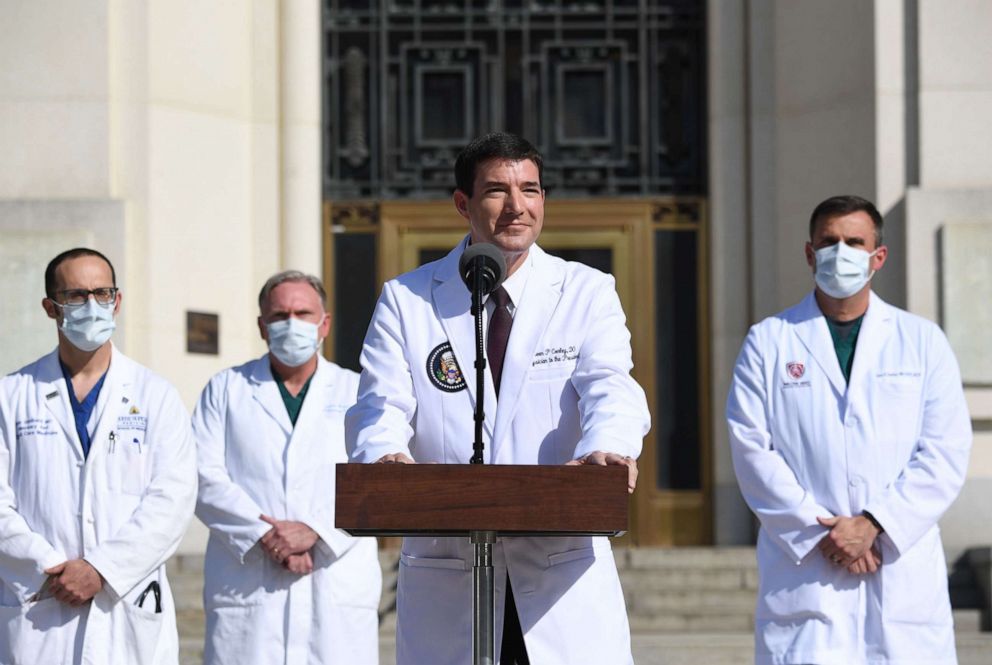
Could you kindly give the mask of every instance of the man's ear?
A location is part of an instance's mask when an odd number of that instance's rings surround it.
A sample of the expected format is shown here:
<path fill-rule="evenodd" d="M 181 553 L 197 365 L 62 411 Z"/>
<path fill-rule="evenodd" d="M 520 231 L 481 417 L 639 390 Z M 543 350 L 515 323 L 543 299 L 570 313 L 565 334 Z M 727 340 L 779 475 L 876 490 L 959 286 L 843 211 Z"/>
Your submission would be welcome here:
<path fill-rule="evenodd" d="M 870 266 L 872 270 L 877 271 L 883 267 L 887 259 L 888 249 L 886 245 L 882 245 L 877 249 L 875 253 L 871 258 Z"/>
<path fill-rule="evenodd" d="M 468 204 L 469 196 L 457 188 L 453 195 L 453 202 L 458 213 L 467 220 L 469 219 Z"/>
<path fill-rule="evenodd" d="M 810 268 L 815 270 L 815 252 L 813 249 L 811 242 L 807 241 L 805 244 L 805 254 L 807 262 Z"/>
<path fill-rule="evenodd" d="M 47 297 L 42 299 L 41 303 L 48 317 L 48 318 L 56 320 L 58 319 L 57 309 L 53 302 Z"/>

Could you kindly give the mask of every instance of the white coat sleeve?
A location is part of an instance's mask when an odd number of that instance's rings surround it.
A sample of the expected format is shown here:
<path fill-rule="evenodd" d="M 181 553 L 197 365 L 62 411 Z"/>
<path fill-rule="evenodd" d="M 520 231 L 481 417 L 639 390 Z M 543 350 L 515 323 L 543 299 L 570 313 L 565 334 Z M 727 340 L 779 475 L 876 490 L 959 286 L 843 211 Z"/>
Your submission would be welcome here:
<path fill-rule="evenodd" d="M 101 541 L 97 547 L 86 554 L 85 559 L 99 571 L 112 594 L 120 598 L 161 565 L 174 553 L 186 531 L 192 516 L 196 494 L 196 453 L 188 414 L 174 389 L 168 385 L 150 405 L 145 441 L 152 456 L 150 479 L 137 507 L 126 522 L 114 533 Z"/>
<path fill-rule="evenodd" d="M 314 546 L 320 549 L 325 555 L 339 558 L 360 541 L 344 532 L 334 527 L 334 500 L 316 502 L 311 509 L 295 518 L 309 527 L 320 537 Z"/>
<path fill-rule="evenodd" d="M 229 370 L 212 378 L 205 388 L 194 411 L 192 422 L 193 434 L 196 441 L 199 487 L 195 515 L 216 535 L 220 535 L 222 540 L 243 563 L 247 554 L 272 527 L 260 518 L 263 511 L 254 499 L 239 485 L 232 480 L 226 468 L 226 443 Z"/>
<path fill-rule="evenodd" d="M 626 326 L 625 316 L 611 276 L 605 275 L 600 279 L 587 320 L 588 326 L 571 381 L 579 397 L 578 405 L 581 423 L 582 435 L 574 454 L 575 460 L 595 451 L 611 452 L 636 458 L 640 455 L 643 439 L 650 427 L 650 416 L 644 392 L 630 374 L 633 365 L 629 331 Z"/>
<path fill-rule="evenodd" d="M 365 340 L 361 357 L 362 372 L 359 384 L 357 402 L 346 414 L 346 446 L 350 461 L 364 463 L 374 462 L 386 454 L 402 453 L 412 457 L 409 444 L 413 434 L 411 422 L 416 412 L 416 401 L 410 367 L 405 352 L 405 339 L 400 308 L 393 291 L 393 282 L 385 284 L 374 312 Z"/>
<path fill-rule="evenodd" d="M 776 448 L 776 442 L 772 440 L 767 408 L 768 401 L 761 350 L 762 345 L 757 338 L 758 333 L 752 328 L 737 359 L 729 395 L 726 412 L 733 465 L 743 497 L 760 522 L 762 528 L 787 554 L 798 565 L 828 531 L 817 523 L 816 517 L 830 517 L 833 513 L 817 503 L 814 496 L 802 487 L 793 471 Z"/>
<path fill-rule="evenodd" d="M 22 603 L 27 602 L 30 597 L 38 591 L 47 577 L 43 570 L 67 561 L 67 556 L 57 550 L 41 535 L 32 531 L 27 523 L 17 511 L 16 498 L 10 483 L 12 458 L 11 449 L 16 443 L 16 431 L 13 419 L 7 411 L 6 404 L 0 396 L 0 578 L 15 592 Z"/>
<path fill-rule="evenodd" d="M 924 385 L 923 414 L 920 437 L 908 462 L 896 480 L 869 501 L 866 509 L 884 528 L 883 538 L 888 538 L 900 553 L 905 552 L 933 527 L 956 498 L 964 483 L 972 440 L 971 422 L 965 399 L 958 365 L 944 334 L 934 325 L 928 345 L 928 367 Z"/>
<path fill-rule="evenodd" d="M 336 528 L 334 524 L 334 500 L 312 502 L 309 506 L 302 507 L 304 512 L 297 518 L 306 524 L 318 534 L 319 538 L 315 546 L 328 556 L 340 557 L 356 544 L 361 541 Z M 357 391 L 357 382 L 354 378 L 350 380 L 348 394 L 353 398 Z M 335 441 L 332 445 L 342 445 L 342 441 Z M 349 372 L 348 376 L 355 376 Z"/>

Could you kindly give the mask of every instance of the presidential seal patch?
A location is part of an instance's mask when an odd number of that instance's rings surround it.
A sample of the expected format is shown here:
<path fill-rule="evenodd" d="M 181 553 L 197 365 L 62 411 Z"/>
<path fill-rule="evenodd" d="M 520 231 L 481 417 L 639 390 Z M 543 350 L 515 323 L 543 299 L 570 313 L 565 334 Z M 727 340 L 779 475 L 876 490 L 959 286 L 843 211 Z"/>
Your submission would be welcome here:
<path fill-rule="evenodd" d="M 429 378 L 436 387 L 446 392 L 456 392 L 466 388 L 465 379 L 456 360 L 450 343 L 444 342 L 433 349 L 428 356 L 426 367 Z"/>

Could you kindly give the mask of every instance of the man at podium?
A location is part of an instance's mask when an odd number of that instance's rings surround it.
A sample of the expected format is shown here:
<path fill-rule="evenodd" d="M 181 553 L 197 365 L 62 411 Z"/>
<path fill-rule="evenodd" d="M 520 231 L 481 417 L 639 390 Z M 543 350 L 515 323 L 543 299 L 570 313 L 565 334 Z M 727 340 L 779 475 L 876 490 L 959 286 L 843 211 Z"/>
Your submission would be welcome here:
<path fill-rule="evenodd" d="M 485 379 L 484 463 L 498 464 L 615 464 L 627 466 L 631 492 L 637 478 L 636 460 L 650 420 L 644 393 L 629 374 L 632 364 L 629 331 L 611 275 L 548 255 L 536 244 L 545 218 L 541 155 L 524 138 L 497 132 L 475 140 L 462 151 L 455 164 L 455 209 L 468 221 L 469 235 L 445 257 L 385 283 L 364 342 L 358 402 L 346 415 L 346 440 L 352 462 L 468 464 L 473 452 L 475 389 L 474 373 L 475 341 L 469 294 L 458 272 L 459 257 L 470 243 L 493 243 L 505 257 L 507 279 L 485 301 L 484 323 L 488 369 Z M 495 640 L 497 661 L 503 665 L 633 664 L 625 605 L 609 540 L 604 537 L 500 538 L 493 549 L 496 586 Z M 472 652 L 472 547 L 468 538 L 405 538 L 398 583 L 397 657 L 399 665 L 463 665 Z"/>

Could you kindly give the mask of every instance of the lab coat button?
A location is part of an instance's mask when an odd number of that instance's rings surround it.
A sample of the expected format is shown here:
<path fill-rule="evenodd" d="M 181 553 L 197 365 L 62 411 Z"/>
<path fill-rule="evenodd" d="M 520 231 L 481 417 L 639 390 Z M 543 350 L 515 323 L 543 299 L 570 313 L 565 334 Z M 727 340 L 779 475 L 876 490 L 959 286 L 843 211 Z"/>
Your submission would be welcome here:
<path fill-rule="evenodd" d="M 852 428 L 858 426 L 858 420 L 857 416 L 852 415 L 847 418 L 846 422 L 846 426 Z"/>

